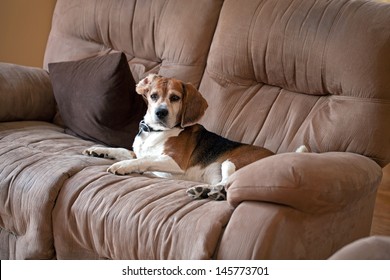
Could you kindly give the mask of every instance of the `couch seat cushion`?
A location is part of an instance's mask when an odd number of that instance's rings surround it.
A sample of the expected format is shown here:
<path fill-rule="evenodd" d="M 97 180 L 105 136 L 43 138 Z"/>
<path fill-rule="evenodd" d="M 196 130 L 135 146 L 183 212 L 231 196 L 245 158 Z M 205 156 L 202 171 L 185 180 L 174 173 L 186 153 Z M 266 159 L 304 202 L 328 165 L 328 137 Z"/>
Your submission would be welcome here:
<path fill-rule="evenodd" d="M 9 248 L 8 255 L 3 258 L 30 259 L 45 259 L 49 258 L 68 259 L 93 259 L 97 258 L 120 259 L 205 259 L 212 258 L 216 253 L 221 236 L 233 212 L 233 208 L 225 201 L 193 200 L 186 195 L 185 190 L 197 184 L 193 182 L 168 180 L 137 175 L 127 176 L 117 176 L 105 171 L 112 160 L 83 156 L 82 151 L 95 143 L 64 134 L 64 129 L 49 123 L 39 122 L 14 122 L 12 123 L 0 123 L 0 153 L 2 160 L 0 164 L 0 239 L 3 248 Z"/>
<path fill-rule="evenodd" d="M 104 167 L 99 166 L 85 168 L 66 182 L 59 195 L 53 215 L 53 222 L 57 257 L 61 259 L 97 258 L 120 259 L 207 259 L 212 258 L 217 249 L 221 235 L 233 211 L 226 201 L 193 200 L 186 195 L 185 190 L 197 183 L 184 181 L 177 181 L 147 177 L 138 175 L 126 176 L 117 176 L 106 172 Z"/>

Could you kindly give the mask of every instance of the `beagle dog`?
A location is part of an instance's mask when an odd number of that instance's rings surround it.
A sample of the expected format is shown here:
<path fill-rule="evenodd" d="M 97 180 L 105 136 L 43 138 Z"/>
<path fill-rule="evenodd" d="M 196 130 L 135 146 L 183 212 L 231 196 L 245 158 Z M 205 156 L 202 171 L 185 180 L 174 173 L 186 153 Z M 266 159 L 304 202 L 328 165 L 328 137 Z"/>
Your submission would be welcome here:
<path fill-rule="evenodd" d="M 167 78 L 154 74 L 150 74 L 136 85 L 136 92 L 144 97 L 148 105 L 147 112 L 140 124 L 140 130 L 133 143 L 133 151 L 121 148 L 92 147 L 84 151 L 84 155 L 103 157 L 118 160 L 106 170 L 119 176 L 134 173 L 151 173 L 155 176 L 200 182 L 201 184 L 187 190 L 187 194 L 193 198 L 211 198 L 215 200 L 222 200 L 226 199 L 225 185 L 229 176 L 238 169 L 253 162 L 274 154 L 265 148 L 234 142 L 208 131 L 201 125 L 197 123 L 204 114 L 208 106 L 206 101 L 193 85 L 171 78 Z"/>

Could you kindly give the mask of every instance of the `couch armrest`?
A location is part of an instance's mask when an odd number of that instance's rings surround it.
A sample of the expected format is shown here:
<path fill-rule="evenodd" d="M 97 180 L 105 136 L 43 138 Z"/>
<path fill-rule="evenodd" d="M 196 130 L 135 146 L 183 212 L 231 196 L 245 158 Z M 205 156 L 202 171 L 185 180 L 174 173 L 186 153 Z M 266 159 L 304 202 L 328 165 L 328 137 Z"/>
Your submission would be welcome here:
<path fill-rule="evenodd" d="M 50 121 L 53 119 L 56 109 L 55 100 L 49 76 L 47 72 L 42 69 L 5 63 L 0 63 L 0 122 L 24 120 L 35 120 Z"/>
<path fill-rule="evenodd" d="M 289 153 L 276 155 L 260 160 L 237 171 L 230 177 L 227 185 L 228 201 L 232 206 L 236 206 L 243 201 L 260 201 L 286 205 L 307 213 L 322 213 L 339 210 L 350 204 L 360 200 L 369 193 L 375 192 L 381 180 L 382 172 L 380 166 L 370 159 L 360 155 L 342 152 L 330 152 L 321 154 L 309 153 Z"/>

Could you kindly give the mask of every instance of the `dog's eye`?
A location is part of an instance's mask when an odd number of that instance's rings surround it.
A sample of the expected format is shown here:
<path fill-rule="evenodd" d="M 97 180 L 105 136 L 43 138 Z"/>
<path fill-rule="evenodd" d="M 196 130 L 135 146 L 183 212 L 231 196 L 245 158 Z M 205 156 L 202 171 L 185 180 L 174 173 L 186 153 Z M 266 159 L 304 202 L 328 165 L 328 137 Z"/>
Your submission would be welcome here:
<path fill-rule="evenodd" d="M 180 97 L 176 95 L 171 95 L 170 98 L 171 103 L 172 102 L 176 102 L 180 100 Z"/>
<path fill-rule="evenodd" d="M 156 93 L 154 93 L 150 95 L 150 98 L 154 101 L 158 100 L 158 94 Z"/>

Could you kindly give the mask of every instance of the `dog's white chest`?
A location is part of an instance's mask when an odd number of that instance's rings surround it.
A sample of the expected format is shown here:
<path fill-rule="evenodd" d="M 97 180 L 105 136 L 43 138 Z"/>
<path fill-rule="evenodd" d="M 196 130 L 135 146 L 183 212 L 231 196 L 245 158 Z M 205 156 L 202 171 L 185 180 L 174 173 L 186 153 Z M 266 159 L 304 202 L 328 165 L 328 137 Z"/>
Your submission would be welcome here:
<path fill-rule="evenodd" d="M 162 155 L 164 151 L 164 144 L 168 138 L 178 136 L 182 129 L 176 128 L 165 131 L 151 132 L 143 132 L 138 135 L 135 139 L 133 145 L 133 149 L 138 159 L 144 157 Z"/>

